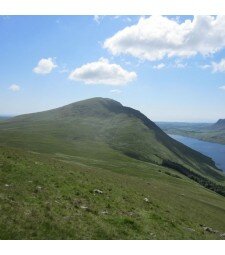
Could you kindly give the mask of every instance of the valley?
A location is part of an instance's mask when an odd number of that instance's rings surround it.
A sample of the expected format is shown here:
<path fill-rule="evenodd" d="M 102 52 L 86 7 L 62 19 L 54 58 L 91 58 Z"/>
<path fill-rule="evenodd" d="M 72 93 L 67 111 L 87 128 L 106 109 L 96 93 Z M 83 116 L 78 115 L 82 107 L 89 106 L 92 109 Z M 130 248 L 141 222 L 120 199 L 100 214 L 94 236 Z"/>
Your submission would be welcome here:
<path fill-rule="evenodd" d="M 225 144 L 225 119 L 221 119 L 217 121 L 219 122 L 213 123 L 192 123 L 172 122 L 159 122 L 157 123 L 165 132 L 169 134 L 180 135 L 194 138 L 202 140 L 216 143 Z"/>

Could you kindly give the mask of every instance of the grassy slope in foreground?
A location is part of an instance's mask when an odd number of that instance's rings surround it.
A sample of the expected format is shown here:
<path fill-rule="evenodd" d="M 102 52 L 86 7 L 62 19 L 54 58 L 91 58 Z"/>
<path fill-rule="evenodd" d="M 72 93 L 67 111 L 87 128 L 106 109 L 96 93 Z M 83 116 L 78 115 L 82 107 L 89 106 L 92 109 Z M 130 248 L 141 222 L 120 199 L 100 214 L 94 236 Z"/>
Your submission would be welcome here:
<path fill-rule="evenodd" d="M 194 138 L 199 139 L 205 141 L 214 142 L 216 143 L 225 144 L 225 128 L 217 128 L 214 123 L 213 125 L 209 123 L 173 123 L 167 122 L 169 123 L 163 122 L 158 123 L 158 124 L 163 130 L 165 132 L 169 134 L 173 134 L 185 136 Z"/>
<path fill-rule="evenodd" d="M 1 175 L 0 182 L 0 210 L 1 214 L 0 221 L 0 239 L 217 239 L 224 238 L 220 235 L 225 232 L 225 198 L 213 192 L 206 189 L 182 175 L 173 171 L 150 163 L 138 161 L 127 157 L 108 160 L 91 160 L 84 157 L 79 157 L 64 155 L 48 155 L 25 151 L 25 150 L 0 147 L 0 171 Z M 203 226 L 207 226 L 218 232 L 213 233 L 204 231 Z M 103 194 L 95 193 L 94 189 L 102 190 Z"/>

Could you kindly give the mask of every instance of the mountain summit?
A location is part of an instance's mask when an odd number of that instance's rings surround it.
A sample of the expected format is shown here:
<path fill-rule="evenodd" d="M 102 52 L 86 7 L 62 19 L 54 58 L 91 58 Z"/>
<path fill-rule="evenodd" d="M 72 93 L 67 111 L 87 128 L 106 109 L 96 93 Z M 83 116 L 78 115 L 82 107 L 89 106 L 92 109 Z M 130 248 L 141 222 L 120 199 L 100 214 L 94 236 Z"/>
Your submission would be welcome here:
<path fill-rule="evenodd" d="M 127 157 L 160 165 L 163 161 L 167 160 L 181 164 L 186 167 L 191 168 L 195 171 L 206 176 L 220 178 L 220 173 L 216 168 L 213 161 L 200 153 L 195 151 L 172 139 L 166 134 L 153 122 L 140 112 L 132 108 L 124 106 L 120 103 L 114 100 L 106 98 L 92 98 L 90 99 L 77 102 L 55 109 L 37 113 L 21 115 L 0 123 L 0 142 L 5 145 L 24 147 L 30 150 L 39 151 L 49 153 L 62 153 L 71 155 L 82 156 L 95 159 L 119 157 Z"/>

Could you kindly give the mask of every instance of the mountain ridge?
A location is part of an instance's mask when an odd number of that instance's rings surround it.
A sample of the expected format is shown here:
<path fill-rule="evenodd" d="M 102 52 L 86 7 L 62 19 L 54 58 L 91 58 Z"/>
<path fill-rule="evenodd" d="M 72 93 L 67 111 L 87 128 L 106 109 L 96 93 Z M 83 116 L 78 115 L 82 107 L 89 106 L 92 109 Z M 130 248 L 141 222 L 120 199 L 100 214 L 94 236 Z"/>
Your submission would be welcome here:
<path fill-rule="evenodd" d="M 76 102 L 71 104 L 47 111 L 29 114 L 21 115 L 5 121 L 0 126 L 0 142 L 10 145 L 48 152 L 57 152 L 55 148 L 60 148 L 59 152 L 74 153 L 79 155 L 88 151 L 92 154 L 100 158 L 102 153 L 121 153 L 129 157 L 139 160 L 160 164 L 165 160 L 170 160 L 183 165 L 190 167 L 204 175 L 218 179 L 222 178 L 213 161 L 209 158 L 197 152 L 174 140 L 167 135 L 152 121 L 139 111 L 123 105 L 115 100 L 97 97 Z M 97 148 L 103 150 L 98 153 Z M 4 135 L 9 138 L 4 140 Z"/>

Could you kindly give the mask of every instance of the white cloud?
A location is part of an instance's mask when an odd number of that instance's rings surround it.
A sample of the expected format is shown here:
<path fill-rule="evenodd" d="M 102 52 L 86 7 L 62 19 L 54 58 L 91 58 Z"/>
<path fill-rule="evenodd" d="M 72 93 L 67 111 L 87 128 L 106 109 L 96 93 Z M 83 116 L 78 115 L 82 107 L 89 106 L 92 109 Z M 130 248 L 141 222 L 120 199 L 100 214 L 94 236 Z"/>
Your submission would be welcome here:
<path fill-rule="evenodd" d="M 122 93 L 122 91 L 118 89 L 113 89 L 109 91 L 111 92 L 110 93 L 118 94 Z"/>
<path fill-rule="evenodd" d="M 123 16 L 119 15 L 115 15 L 117 16 L 113 16 L 113 19 L 118 19 L 122 17 L 124 22 L 129 22 L 127 23 L 132 22 L 132 20 L 129 16 L 125 16 L 121 15 Z"/>
<path fill-rule="evenodd" d="M 166 67 L 171 68 L 183 69 L 187 67 L 187 63 L 185 63 L 178 59 L 179 60 L 174 61 L 174 63 L 171 63 L 167 64 L 167 66 L 163 63 L 158 63 L 160 64 L 153 65 L 153 69 L 157 69 L 158 70 L 166 68 Z"/>
<path fill-rule="evenodd" d="M 214 53 L 225 47 L 225 16 L 195 16 L 192 21 L 188 19 L 181 23 L 179 21 L 160 16 L 152 16 L 146 18 L 142 16 L 136 25 L 128 26 L 111 37 L 105 40 L 103 47 L 108 49 L 113 55 L 127 54 L 140 59 L 153 61 L 162 59 L 165 57 L 190 57 L 199 54 L 206 56 Z"/>
<path fill-rule="evenodd" d="M 132 22 L 132 19 L 130 17 L 126 17 L 125 20 L 125 21 L 130 22 Z"/>
<path fill-rule="evenodd" d="M 159 70 L 165 67 L 165 64 L 163 63 L 159 63 L 161 64 L 155 65 L 153 67 L 154 69 L 158 69 Z"/>
<path fill-rule="evenodd" d="M 182 63 L 175 63 L 174 67 L 179 68 L 177 69 L 182 69 L 188 66 L 186 65 L 188 64 L 184 63 L 186 64 Z"/>
<path fill-rule="evenodd" d="M 183 69 L 187 67 L 187 63 L 183 63 L 182 61 L 178 60 L 176 60 L 173 66 L 174 67 L 179 69 Z"/>
<path fill-rule="evenodd" d="M 210 68 L 212 66 L 208 64 L 203 64 L 205 65 L 199 65 L 200 68 L 204 70 Z"/>
<path fill-rule="evenodd" d="M 16 84 L 12 84 L 9 88 L 10 90 L 14 92 L 18 92 L 20 90 L 20 86 Z"/>
<path fill-rule="evenodd" d="M 211 65 L 213 73 L 214 72 L 225 72 L 225 59 L 221 59 L 221 61 L 217 63 L 216 62 L 212 62 L 212 65 Z"/>
<path fill-rule="evenodd" d="M 225 91 L 225 85 L 220 87 L 218 88 L 221 89 Z"/>
<path fill-rule="evenodd" d="M 94 18 L 93 18 L 96 23 L 100 24 L 103 18 L 103 16 L 98 15 L 94 15 Z"/>
<path fill-rule="evenodd" d="M 177 16 L 173 19 L 178 23 L 180 23 L 181 19 L 181 17 L 179 16 Z"/>
<path fill-rule="evenodd" d="M 46 58 L 44 58 L 39 61 L 37 66 L 33 69 L 33 73 L 34 72 L 38 74 L 47 74 L 51 73 L 52 70 L 58 66 L 55 64 L 53 59 L 51 58 L 44 59 Z"/>
<path fill-rule="evenodd" d="M 82 81 L 86 84 L 96 84 L 113 85 L 118 86 L 123 85 L 136 79 L 137 76 L 135 72 L 129 72 L 123 69 L 120 65 L 114 64 L 110 64 L 108 60 L 109 59 L 101 58 L 96 62 L 88 63 L 80 67 L 75 69 L 69 76 L 69 79 L 77 81 Z"/>

